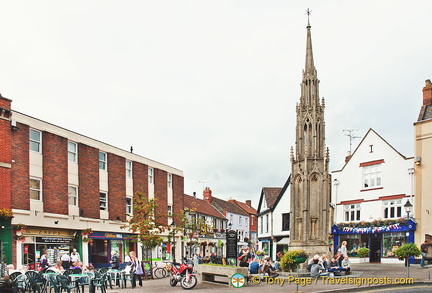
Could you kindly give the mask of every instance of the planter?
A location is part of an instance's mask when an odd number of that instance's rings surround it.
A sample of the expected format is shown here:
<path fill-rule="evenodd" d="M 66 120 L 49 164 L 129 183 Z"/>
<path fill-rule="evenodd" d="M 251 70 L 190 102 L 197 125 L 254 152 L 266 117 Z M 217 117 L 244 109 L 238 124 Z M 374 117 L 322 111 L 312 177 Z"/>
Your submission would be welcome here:
<path fill-rule="evenodd" d="M 199 264 L 197 270 L 198 283 L 202 283 L 203 281 L 210 282 L 214 282 L 217 284 L 221 284 L 221 282 L 215 282 L 215 277 L 217 276 L 222 277 L 226 277 L 226 281 L 225 285 L 230 283 L 229 279 L 230 279 L 232 275 L 239 273 L 244 276 L 248 276 L 248 267 L 239 267 L 221 266 L 205 265 Z"/>
<path fill-rule="evenodd" d="M 300 264 L 305 262 L 306 261 L 306 257 L 300 257 L 296 258 L 293 258 L 296 263 L 296 264 Z"/>

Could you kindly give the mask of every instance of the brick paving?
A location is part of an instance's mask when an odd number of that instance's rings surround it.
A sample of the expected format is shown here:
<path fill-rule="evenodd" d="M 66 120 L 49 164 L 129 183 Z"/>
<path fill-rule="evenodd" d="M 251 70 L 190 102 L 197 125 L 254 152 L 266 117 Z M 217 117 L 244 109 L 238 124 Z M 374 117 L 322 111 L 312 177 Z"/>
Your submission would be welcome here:
<path fill-rule="evenodd" d="M 210 293 L 235 292 L 259 292 L 263 293 L 270 292 L 305 292 L 364 292 L 368 290 L 390 287 L 397 288 L 403 286 L 405 287 L 410 285 L 387 285 L 383 286 L 371 285 L 372 286 L 365 285 L 357 286 L 354 284 L 323 284 L 322 280 L 318 279 L 316 284 L 309 284 L 305 286 L 287 283 L 287 277 L 283 276 L 284 280 L 284 285 L 272 284 L 264 284 L 262 283 L 258 285 L 250 283 L 241 288 L 233 288 L 226 285 L 205 283 L 199 284 L 191 291 Z M 394 282 L 396 278 L 406 278 L 408 275 L 407 269 L 402 262 L 399 264 L 352 264 L 352 274 L 347 276 L 336 277 L 332 280 L 335 282 L 344 282 L 343 279 L 353 278 L 352 280 L 359 278 L 367 278 L 366 280 L 378 281 L 377 277 L 387 281 L 390 277 Z M 186 292 L 179 284 L 175 287 L 169 286 L 169 278 L 165 278 L 158 280 L 147 280 L 143 283 L 143 287 L 121 289 L 115 288 L 107 290 L 107 293 L 127 293 L 150 292 Z M 432 293 L 432 266 L 423 269 L 416 265 L 410 266 L 410 277 L 413 278 L 414 285 L 418 285 L 422 284 L 431 286 Z"/>

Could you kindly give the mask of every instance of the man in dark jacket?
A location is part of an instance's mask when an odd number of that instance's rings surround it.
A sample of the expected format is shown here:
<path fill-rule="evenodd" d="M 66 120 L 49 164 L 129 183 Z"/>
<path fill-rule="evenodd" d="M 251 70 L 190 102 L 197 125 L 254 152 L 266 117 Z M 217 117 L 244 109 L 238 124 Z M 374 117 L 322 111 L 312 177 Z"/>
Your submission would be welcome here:
<path fill-rule="evenodd" d="M 113 269 L 119 269 L 120 264 L 120 260 L 118 255 L 116 251 L 112 251 L 112 255 L 111 260 L 110 262 Z"/>

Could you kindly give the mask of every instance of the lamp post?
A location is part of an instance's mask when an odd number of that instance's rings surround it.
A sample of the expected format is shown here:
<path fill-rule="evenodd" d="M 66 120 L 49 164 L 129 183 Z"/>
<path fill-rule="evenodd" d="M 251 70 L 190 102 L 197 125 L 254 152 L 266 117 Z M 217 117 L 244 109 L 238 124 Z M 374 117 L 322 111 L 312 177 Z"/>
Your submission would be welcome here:
<path fill-rule="evenodd" d="M 412 212 L 413 206 L 410 202 L 408 199 L 404 206 L 405 211 L 407 212 L 407 217 L 409 221 L 410 218 L 410 213 Z"/>
<path fill-rule="evenodd" d="M 173 262 L 176 262 L 175 255 L 175 243 L 176 245 L 175 238 L 175 231 L 176 225 L 174 221 L 170 224 L 172 231 L 172 238 L 173 242 L 172 253 Z"/>

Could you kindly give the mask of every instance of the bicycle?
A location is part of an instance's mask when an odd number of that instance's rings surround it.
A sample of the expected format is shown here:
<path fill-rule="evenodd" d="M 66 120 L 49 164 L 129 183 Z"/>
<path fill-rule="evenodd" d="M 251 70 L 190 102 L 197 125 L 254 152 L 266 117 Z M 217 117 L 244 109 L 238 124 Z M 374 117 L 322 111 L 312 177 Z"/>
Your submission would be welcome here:
<path fill-rule="evenodd" d="M 171 271 L 171 265 L 170 263 L 166 263 L 166 265 L 164 267 L 156 267 L 153 272 L 153 275 L 158 279 L 164 278 L 168 276 L 170 271 Z M 157 266 L 157 262 L 156 265 Z"/>

